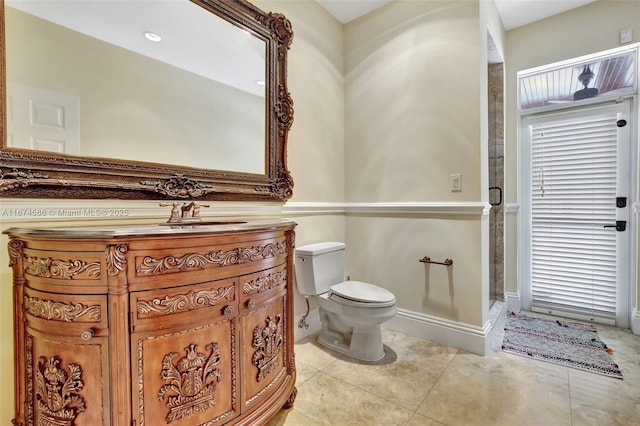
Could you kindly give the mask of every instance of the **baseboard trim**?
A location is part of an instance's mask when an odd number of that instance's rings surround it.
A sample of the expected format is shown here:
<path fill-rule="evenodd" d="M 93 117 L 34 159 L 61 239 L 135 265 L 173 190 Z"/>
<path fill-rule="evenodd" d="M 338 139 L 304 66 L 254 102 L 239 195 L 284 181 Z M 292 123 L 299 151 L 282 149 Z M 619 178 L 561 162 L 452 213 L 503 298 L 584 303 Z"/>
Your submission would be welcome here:
<path fill-rule="evenodd" d="M 633 309 L 633 311 L 631 317 L 631 330 L 634 335 L 640 335 L 640 313 L 637 309 Z"/>
<path fill-rule="evenodd" d="M 496 325 L 500 325 L 507 311 L 505 303 L 495 322 L 487 321 L 483 327 L 476 327 L 471 325 L 431 316 L 399 308 L 397 315 L 389 321 L 383 324 L 382 327 L 400 332 L 408 335 L 464 350 L 481 355 L 489 355 L 492 351 L 492 343 L 500 329 Z M 309 327 L 297 327 L 303 315 L 295 316 L 294 338 L 296 342 L 320 331 L 321 325 L 318 309 L 313 309 L 305 319 Z"/>
<path fill-rule="evenodd" d="M 430 316 L 402 309 L 398 309 L 397 315 L 382 326 L 405 334 L 439 343 L 481 355 L 487 355 L 491 353 L 491 341 L 493 324 L 488 320 L 483 327 L 478 327 L 458 322 Z"/>
<path fill-rule="evenodd" d="M 522 302 L 520 296 L 518 292 L 505 292 L 507 310 L 510 312 L 520 312 L 522 309 Z"/>

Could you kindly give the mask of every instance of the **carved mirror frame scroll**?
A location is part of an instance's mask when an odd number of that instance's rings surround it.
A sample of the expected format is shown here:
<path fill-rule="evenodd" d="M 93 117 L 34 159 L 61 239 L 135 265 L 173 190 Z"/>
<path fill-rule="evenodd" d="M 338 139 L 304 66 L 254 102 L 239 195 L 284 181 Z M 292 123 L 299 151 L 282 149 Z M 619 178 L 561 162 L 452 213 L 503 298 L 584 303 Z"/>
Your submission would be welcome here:
<path fill-rule="evenodd" d="M 2 123 L 0 130 L 2 145 L 0 152 L 0 197 L 41 198 L 71 198 L 88 199 L 103 198 L 126 199 L 175 199 L 249 201 L 285 201 L 292 196 L 293 181 L 287 167 L 287 137 L 293 121 L 293 102 L 287 87 L 287 56 L 293 37 L 290 21 L 280 13 L 266 13 L 245 0 L 189 0 L 214 14 L 253 34 L 266 43 L 266 145 L 266 174 L 256 174 L 102 158 L 75 156 L 7 147 L 5 16 L 4 1 L 0 1 L 0 112 Z"/>

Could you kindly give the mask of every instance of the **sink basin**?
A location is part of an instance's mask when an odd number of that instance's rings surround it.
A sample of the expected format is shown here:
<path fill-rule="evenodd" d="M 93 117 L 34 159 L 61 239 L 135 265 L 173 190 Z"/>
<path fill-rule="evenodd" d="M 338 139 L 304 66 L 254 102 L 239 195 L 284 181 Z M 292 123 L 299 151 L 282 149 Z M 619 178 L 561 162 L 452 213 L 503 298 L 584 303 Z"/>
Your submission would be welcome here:
<path fill-rule="evenodd" d="M 245 221 L 231 221 L 222 220 L 218 221 L 196 221 L 188 222 L 190 221 L 180 222 L 162 223 L 159 225 L 166 226 L 186 227 L 189 226 L 203 226 L 226 225 L 241 224 L 248 223 Z"/>

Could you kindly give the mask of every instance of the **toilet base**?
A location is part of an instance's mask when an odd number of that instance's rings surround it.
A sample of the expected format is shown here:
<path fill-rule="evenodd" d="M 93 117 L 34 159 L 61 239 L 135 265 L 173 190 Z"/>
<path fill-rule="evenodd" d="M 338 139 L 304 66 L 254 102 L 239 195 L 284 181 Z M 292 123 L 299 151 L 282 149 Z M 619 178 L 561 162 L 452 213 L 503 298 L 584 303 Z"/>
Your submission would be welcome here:
<path fill-rule="evenodd" d="M 318 337 L 318 342 L 324 346 L 343 354 L 361 360 L 371 362 L 378 361 L 384 357 L 384 350 L 381 335 L 380 325 L 364 327 L 355 327 L 349 332 L 340 332 L 331 330 L 323 323 L 323 327 Z"/>

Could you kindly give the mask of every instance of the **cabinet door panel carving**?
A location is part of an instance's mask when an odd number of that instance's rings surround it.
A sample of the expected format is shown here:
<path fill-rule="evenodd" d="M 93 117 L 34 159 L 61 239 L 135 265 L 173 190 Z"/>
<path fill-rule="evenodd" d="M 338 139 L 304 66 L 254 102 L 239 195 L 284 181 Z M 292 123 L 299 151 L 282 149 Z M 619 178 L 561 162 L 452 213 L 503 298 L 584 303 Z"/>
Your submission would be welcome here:
<path fill-rule="evenodd" d="M 34 423 L 26 423 L 41 426 L 57 426 L 61 425 L 82 426 L 110 425 L 109 414 L 104 408 L 108 402 L 109 380 L 102 366 L 107 358 L 107 346 L 105 338 L 94 338 L 88 343 L 78 338 L 60 338 L 56 340 L 42 337 L 37 332 L 27 335 L 25 364 L 29 365 L 28 371 L 27 393 L 32 400 L 30 417 Z"/>
<path fill-rule="evenodd" d="M 263 304 L 254 309 L 244 311 L 241 318 L 242 324 L 242 335 L 244 350 L 242 354 L 242 369 L 244 373 L 242 377 L 243 399 L 246 409 L 258 403 L 276 389 L 278 384 L 283 380 L 286 372 L 285 367 L 285 355 L 286 334 L 284 330 L 284 297 L 278 297 Z"/>
<path fill-rule="evenodd" d="M 284 340 L 283 331 L 283 321 L 282 314 L 276 314 L 275 317 L 267 316 L 265 320 L 266 325 L 255 325 L 253 332 L 253 339 L 252 346 L 254 350 L 252 361 L 257 368 L 258 372 L 256 380 L 259 382 L 266 378 L 269 374 L 278 369 L 281 365 L 280 357 L 282 354 L 282 349 Z"/>
<path fill-rule="evenodd" d="M 138 398 L 138 424 L 143 425 L 198 425 L 208 422 L 222 422 L 238 415 L 237 353 L 235 349 L 236 335 L 236 318 L 225 318 L 213 323 L 200 326 L 192 329 L 158 335 L 149 334 L 135 335 L 132 349 L 136 352 L 135 375 L 137 385 L 134 389 L 134 398 Z"/>

